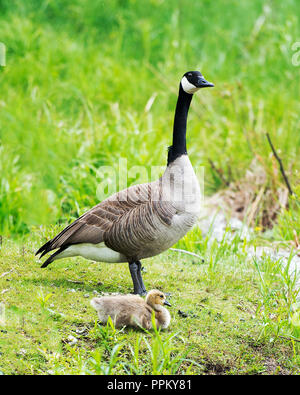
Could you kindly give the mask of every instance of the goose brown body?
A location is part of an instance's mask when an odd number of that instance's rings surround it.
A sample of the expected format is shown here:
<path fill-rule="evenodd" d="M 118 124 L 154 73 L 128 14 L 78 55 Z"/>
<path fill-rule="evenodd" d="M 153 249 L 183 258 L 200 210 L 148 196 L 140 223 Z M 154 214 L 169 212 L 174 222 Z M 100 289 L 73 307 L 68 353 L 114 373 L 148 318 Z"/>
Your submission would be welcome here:
<path fill-rule="evenodd" d="M 44 245 L 44 253 L 54 249 L 62 250 L 54 258 L 59 258 L 76 255 L 75 251 L 80 250 L 80 245 L 104 243 L 106 247 L 121 254 L 118 262 L 133 261 L 153 256 L 158 254 L 175 244 L 179 239 L 183 237 L 196 221 L 200 210 L 201 197 L 198 181 L 187 155 L 184 155 L 176 160 L 166 171 L 160 179 L 151 183 L 136 185 L 115 194 L 100 203 L 79 218 L 49 242 Z M 45 262 L 44 266 L 51 263 L 51 259 Z M 74 244 L 75 248 L 69 248 Z"/>

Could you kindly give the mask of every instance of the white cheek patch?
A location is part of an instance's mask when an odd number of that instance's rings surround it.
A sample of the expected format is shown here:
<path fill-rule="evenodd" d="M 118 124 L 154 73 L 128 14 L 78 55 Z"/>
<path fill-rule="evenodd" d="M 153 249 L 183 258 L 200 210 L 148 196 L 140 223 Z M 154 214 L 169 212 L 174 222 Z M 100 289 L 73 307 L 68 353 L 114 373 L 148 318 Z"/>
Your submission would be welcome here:
<path fill-rule="evenodd" d="M 192 94 L 196 92 L 199 88 L 198 88 L 187 80 L 188 79 L 184 76 L 181 81 L 181 83 L 183 90 L 187 93 Z"/>

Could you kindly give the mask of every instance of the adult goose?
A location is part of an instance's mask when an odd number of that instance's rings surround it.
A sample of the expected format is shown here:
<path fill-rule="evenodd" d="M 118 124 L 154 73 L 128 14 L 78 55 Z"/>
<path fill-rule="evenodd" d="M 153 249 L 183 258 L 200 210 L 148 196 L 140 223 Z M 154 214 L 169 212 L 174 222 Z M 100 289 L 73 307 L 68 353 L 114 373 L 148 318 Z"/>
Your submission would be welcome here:
<path fill-rule="evenodd" d="M 171 247 L 189 231 L 195 223 L 199 215 L 201 197 L 198 181 L 187 154 L 186 145 L 186 131 L 187 117 L 193 94 L 202 88 L 215 86 L 206 80 L 199 71 L 191 71 L 184 74 L 180 82 L 173 129 L 173 142 L 168 152 L 167 168 L 159 180 L 145 184 L 135 185 L 114 194 L 91 209 L 77 219 L 39 249 L 36 254 L 41 254 L 40 258 L 52 250 L 57 250 L 40 266 L 44 268 L 55 260 L 68 257 L 81 256 L 90 260 L 109 263 L 128 262 L 134 288 L 134 294 L 146 295 L 146 291 L 141 272 L 141 259 L 157 255 Z"/>

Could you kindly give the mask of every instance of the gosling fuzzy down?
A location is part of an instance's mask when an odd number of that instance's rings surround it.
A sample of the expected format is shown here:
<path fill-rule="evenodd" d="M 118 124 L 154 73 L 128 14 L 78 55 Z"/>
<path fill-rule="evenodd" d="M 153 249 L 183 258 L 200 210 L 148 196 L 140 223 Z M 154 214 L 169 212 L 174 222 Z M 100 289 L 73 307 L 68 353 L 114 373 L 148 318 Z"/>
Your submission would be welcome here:
<path fill-rule="evenodd" d="M 154 311 L 156 327 L 159 328 L 165 329 L 169 326 L 171 318 L 168 310 L 162 305 L 166 305 L 170 306 L 170 303 L 166 300 L 166 296 L 161 291 L 153 289 L 147 295 L 146 300 L 137 295 L 128 295 L 106 296 L 99 298 L 93 298 L 90 303 L 93 308 L 97 311 L 99 319 L 104 325 L 110 316 L 116 328 L 128 326 L 139 328 L 141 327 L 148 330 L 152 328 L 152 315 Z"/>

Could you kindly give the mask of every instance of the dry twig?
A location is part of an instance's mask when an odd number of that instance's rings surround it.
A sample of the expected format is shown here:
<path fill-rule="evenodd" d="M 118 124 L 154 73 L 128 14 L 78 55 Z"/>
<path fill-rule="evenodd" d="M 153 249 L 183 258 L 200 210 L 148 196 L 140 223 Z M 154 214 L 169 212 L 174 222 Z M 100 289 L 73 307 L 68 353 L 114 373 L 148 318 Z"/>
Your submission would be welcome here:
<path fill-rule="evenodd" d="M 195 253 L 191 252 L 181 249 L 174 248 L 170 248 L 170 250 L 183 253 L 199 258 L 203 261 L 204 261 L 202 257 L 199 255 Z"/>
<path fill-rule="evenodd" d="M 294 193 L 291 187 L 287 176 L 284 169 L 281 159 L 278 155 L 272 143 L 269 133 L 266 133 L 266 136 L 268 140 L 270 146 L 275 157 L 279 164 L 281 173 L 283 177 L 289 191 L 290 195 L 294 195 Z"/>

